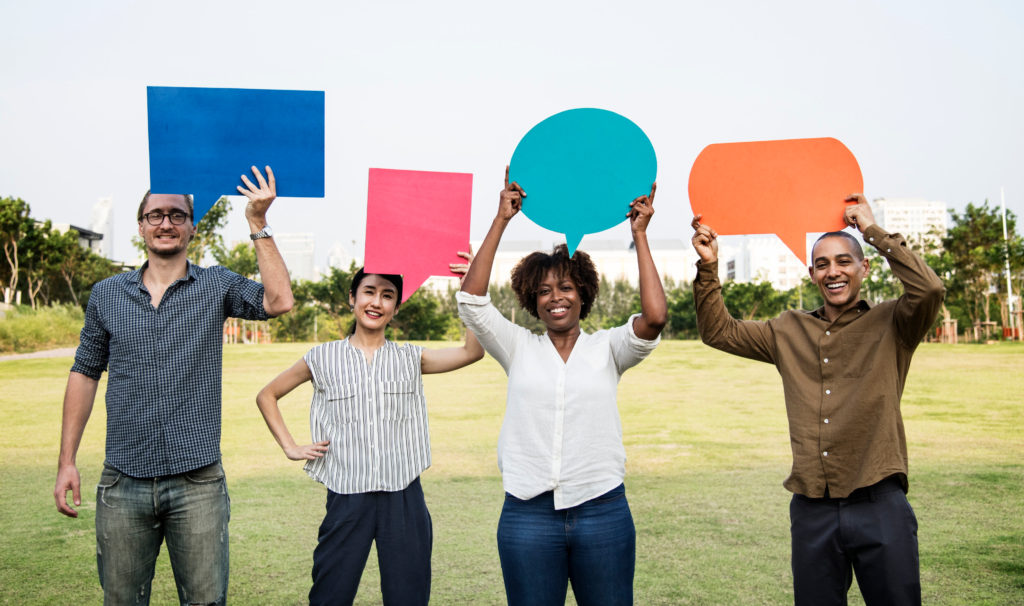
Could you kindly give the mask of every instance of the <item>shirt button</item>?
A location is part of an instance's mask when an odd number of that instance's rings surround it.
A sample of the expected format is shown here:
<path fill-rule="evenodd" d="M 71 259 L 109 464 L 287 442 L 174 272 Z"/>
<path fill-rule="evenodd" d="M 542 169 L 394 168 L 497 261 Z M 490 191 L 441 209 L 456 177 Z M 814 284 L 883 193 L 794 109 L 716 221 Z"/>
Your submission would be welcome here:
<path fill-rule="evenodd" d="M 829 361 L 829 359 L 828 358 L 824 358 L 823 362 L 827 364 Z"/>
<path fill-rule="evenodd" d="M 869 241 L 873 242 L 874 241 L 874 237 L 870 237 L 869 240 Z"/>
<path fill-rule="evenodd" d="M 831 390 L 830 389 L 826 389 L 825 391 L 826 395 L 830 395 L 831 394 Z"/>
<path fill-rule="evenodd" d="M 890 252 L 891 254 L 891 248 L 887 248 L 887 252 Z"/>
<path fill-rule="evenodd" d="M 823 422 L 826 424 L 828 424 L 830 422 L 828 418 L 825 418 Z"/>
<path fill-rule="evenodd" d="M 831 334 L 830 331 L 827 330 L 825 333 L 827 336 Z"/>
<path fill-rule="evenodd" d="M 828 455 L 828 451 L 824 451 L 823 454 L 824 457 L 827 457 Z"/>

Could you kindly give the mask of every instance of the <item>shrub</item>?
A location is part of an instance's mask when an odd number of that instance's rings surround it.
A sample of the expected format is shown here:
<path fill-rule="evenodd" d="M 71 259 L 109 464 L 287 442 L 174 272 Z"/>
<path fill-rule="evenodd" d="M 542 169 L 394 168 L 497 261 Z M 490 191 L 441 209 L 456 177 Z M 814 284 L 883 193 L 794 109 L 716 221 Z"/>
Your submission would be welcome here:
<path fill-rule="evenodd" d="M 55 348 L 76 346 L 79 341 L 79 334 L 84 323 L 84 312 L 80 307 L 71 304 L 42 307 L 34 310 L 27 306 L 16 306 L 3 313 L 0 323 L 0 353 L 24 353 Z"/>

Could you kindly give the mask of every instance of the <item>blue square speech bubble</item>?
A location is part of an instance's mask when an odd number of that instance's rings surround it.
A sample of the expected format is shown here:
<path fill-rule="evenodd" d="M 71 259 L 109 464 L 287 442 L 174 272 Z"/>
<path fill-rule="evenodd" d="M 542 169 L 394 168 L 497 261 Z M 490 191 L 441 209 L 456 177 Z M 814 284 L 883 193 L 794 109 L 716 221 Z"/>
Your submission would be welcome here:
<path fill-rule="evenodd" d="M 262 171 L 267 164 L 273 169 L 277 183 L 277 195 L 283 197 L 324 197 L 325 104 L 323 91 L 308 91 L 175 87 L 147 87 L 150 170 L 150 190 L 155 193 L 181 193 L 194 195 L 194 220 L 197 224 L 221 195 L 237 195 L 241 174 L 252 178 L 251 166 L 256 166 Z"/>

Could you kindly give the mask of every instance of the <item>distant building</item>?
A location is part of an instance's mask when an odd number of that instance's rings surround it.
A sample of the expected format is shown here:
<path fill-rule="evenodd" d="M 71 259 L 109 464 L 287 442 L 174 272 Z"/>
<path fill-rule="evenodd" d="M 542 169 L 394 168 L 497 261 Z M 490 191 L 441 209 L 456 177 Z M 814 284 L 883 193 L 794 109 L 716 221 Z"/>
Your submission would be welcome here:
<path fill-rule="evenodd" d="M 877 223 L 887 231 L 901 234 L 912 244 L 920 246 L 926 244 L 937 246 L 946 234 L 948 228 L 946 203 L 939 201 L 931 201 L 919 198 L 879 198 L 870 203 Z"/>
<path fill-rule="evenodd" d="M 327 256 L 327 267 L 341 269 L 347 271 L 353 263 L 358 267 L 362 265 L 362 260 L 341 243 L 336 241 L 331 247 Z M 353 249 L 356 244 L 353 241 Z"/>
<path fill-rule="evenodd" d="M 316 280 L 317 276 L 314 267 L 315 239 L 313 233 L 274 233 L 274 240 L 285 262 L 292 280 Z"/>
<path fill-rule="evenodd" d="M 65 233 L 70 230 L 74 230 L 78 236 L 78 243 L 84 249 L 93 251 L 94 253 L 99 254 L 104 242 L 104 234 L 66 223 L 51 223 L 51 228 L 55 231 L 61 233 Z"/>
<path fill-rule="evenodd" d="M 722 251 L 720 246 L 720 258 L 725 260 L 726 266 L 725 278 L 739 282 L 770 282 L 775 290 L 788 290 L 799 285 L 803 277 L 808 275 L 806 267 L 794 253 L 775 235 L 748 235 L 736 238 L 739 245 L 727 253 Z"/>
<path fill-rule="evenodd" d="M 97 242 L 97 247 L 93 249 L 97 254 L 108 259 L 113 259 L 114 252 L 113 247 L 114 239 L 113 200 L 109 197 L 99 199 L 92 209 L 89 228 L 91 231 L 103 235 Z"/>

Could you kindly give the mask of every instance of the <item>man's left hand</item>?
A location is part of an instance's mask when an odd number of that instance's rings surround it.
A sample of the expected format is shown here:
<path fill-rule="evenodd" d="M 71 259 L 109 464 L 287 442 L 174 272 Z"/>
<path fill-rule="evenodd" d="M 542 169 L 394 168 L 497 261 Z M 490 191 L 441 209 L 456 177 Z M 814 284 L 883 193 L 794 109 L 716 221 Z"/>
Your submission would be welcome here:
<path fill-rule="evenodd" d="M 876 223 L 873 214 L 866 198 L 863 194 L 858 193 L 848 195 L 845 199 L 845 202 L 849 203 L 844 212 L 844 219 L 847 225 L 856 227 L 862 233 L 869 227 Z"/>
<path fill-rule="evenodd" d="M 269 207 L 276 197 L 276 181 L 270 166 L 265 167 L 267 175 L 266 180 L 257 166 L 252 166 L 251 170 L 255 177 L 258 185 L 252 183 L 246 175 L 242 175 L 241 179 L 246 186 L 237 186 L 238 191 L 249 199 L 244 213 L 249 222 L 256 222 L 255 228 L 260 229 L 266 224 L 266 213 Z"/>

